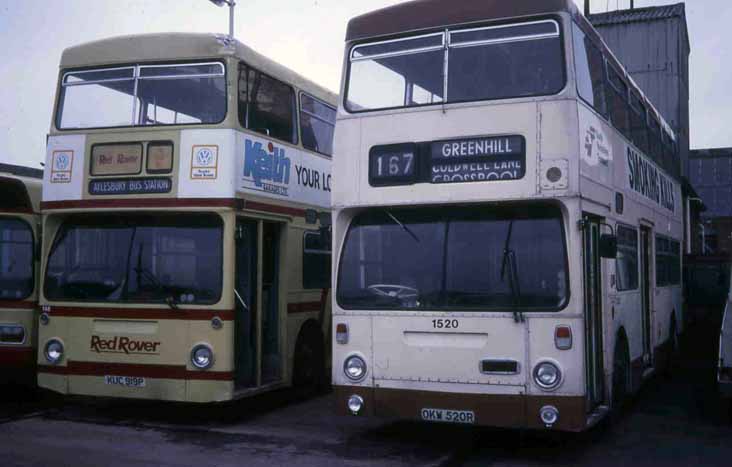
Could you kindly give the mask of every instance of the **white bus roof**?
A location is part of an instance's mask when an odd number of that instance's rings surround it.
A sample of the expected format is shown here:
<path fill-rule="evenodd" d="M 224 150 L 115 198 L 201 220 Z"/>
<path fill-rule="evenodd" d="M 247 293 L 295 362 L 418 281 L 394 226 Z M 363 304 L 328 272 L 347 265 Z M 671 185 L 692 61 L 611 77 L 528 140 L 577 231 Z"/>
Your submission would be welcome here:
<path fill-rule="evenodd" d="M 265 73 L 287 82 L 304 91 L 335 105 L 337 101 L 337 94 L 319 85 L 257 52 L 238 41 L 234 41 L 234 47 L 226 46 L 228 37 L 220 34 L 185 33 L 156 33 L 113 37 L 90 42 L 70 47 L 63 51 L 60 63 L 60 69 L 102 66 L 129 63 L 168 61 L 179 61 L 234 57 L 242 60 L 251 66 Z"/>

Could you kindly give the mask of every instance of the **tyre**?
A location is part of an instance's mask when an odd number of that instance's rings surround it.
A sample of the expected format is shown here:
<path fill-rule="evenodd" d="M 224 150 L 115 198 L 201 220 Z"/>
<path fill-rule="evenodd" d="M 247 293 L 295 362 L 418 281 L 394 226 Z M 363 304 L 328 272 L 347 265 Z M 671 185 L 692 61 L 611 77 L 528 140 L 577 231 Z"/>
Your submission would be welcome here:
<path fill-rule="evenodd" d="M 316 325 L 305 324 L 302 329 L 296 343 L 294 359 L 293 380 L 293 385 L 307 395 L 314 394 L 324 389 L 326 385 L 325 356 L 325 351 L 323 338 L 322 334 Z"/>
<path fill-rule="evenodd" d="M 615 415 L 619 414 L 627 402 L 631 391 L 631 375 L 629 353 L 626 340 L 622 337 L 617 340 L 614 352 L 613 363 L 612 388 L 612 410 Z"/>

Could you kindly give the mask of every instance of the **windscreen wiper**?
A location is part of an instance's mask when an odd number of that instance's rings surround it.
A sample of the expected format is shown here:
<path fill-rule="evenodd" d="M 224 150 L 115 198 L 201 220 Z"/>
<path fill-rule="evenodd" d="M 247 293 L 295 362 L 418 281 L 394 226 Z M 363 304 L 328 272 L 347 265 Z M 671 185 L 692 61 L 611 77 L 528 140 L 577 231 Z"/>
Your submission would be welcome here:
<path fill-rule="evenodd" d="M 169 289 L 159 280 L 155 274 L 148 269 L 142 266 L 142 254 L 144 245 L 142 242 L 138 251 L 137 265 L 134 270 L 137 275 L 137 282 L 139 287 L 141 277 L 145 278 L 152 283 L 155 288 L 165 294 Z M 175 297 L 171 294 L 164 299 L 165 303 L 173 310 L 179 310 Z"/>
<path fill-rule="evenodd" d="M 389 211 L 385 210 L 385 213 L 398 225 L 406 232 L 417 242 L 419 242 L 419 240 L 415 233 L 398 219 Z"/>
<path fill-rule="evenodd" d="M 503 282 L 507 268 L 509 277 L 508 278 L 513 304 L 513 310 L 514 321 L 517 323 L 525 321 L 523 314 L 520 310 L 520 288 L 518 276 L 515 252 L 510 247 L 510 242 L 512 234 L 513 220 L 509 222 L 507 235 L 504 244 L 503 254 L 500 277 Z"/>

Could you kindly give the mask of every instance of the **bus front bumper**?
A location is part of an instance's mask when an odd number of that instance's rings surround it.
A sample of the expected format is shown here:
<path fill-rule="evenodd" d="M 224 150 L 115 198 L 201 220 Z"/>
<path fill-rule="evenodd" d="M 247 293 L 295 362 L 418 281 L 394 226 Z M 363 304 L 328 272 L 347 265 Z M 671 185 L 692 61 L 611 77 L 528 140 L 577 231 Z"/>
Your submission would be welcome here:
<path fill-rule="evenodd" d="M 152 377 L 136 378 L 135 381 L 145 381 L 137 386 L 125 386 L 117 384 L 110 384 L 110 379 L 106 375 L 86 374 L 70 374 L 65 367 L 54 367 L 39 365 L 37 380 L 39 387 L 65 395 L 126 399 L 141 399 L 180 402 L 204 403 L 221 402 L 233 399 L 234 393 L 234 384 L 232 379 L 189 379 L 165 377 Z M 110 371 L 111 381 L 117 382 L 122 379 Z M 99 364 L 100 369 L 104 368 L 104 364 Z"/>
<path fill-rule="evenodd" d="M 522 395 L 472 394 L 351 386 L 334 386 L 336 410 L 339 415 L 374 416 L 378 417 L 420 420 L 429 420 L 432 413 L 448 411 L 458 415 L 456 422 L 486 426 L 510 428 L 547 429 L 575 432 L 583 431 L 588 428 L 584 396 L 544 396 Z M 540 412 L 546 406 L 551 406 L 557 409 L 559 414 L 556 422 L 549 426 L 541 421 Z M 349 408 L 349 399 L 356 394 L 363 400 L 362 409 L 355 415 Z M 458 417 L 462 414 L 470 414 L 466 417 Z"/>

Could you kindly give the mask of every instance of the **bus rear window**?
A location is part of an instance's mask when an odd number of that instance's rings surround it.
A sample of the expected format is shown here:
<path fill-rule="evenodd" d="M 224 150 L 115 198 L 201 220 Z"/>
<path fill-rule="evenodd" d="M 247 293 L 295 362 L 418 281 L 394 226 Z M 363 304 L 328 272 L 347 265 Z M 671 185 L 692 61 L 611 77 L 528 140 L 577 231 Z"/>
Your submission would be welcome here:
<path fill-rule="evenodd" d="M 508 311 L 513 309 L 551 311 L 559 310 L 567 303 L 569 291 L 565 241 L 560 210 L 549 205 L 507 208 L 488 207 L 395 209 L 372 209 L 355 217 L 346 238 L 338 273 L 337 298 L 340 306 L 349 309 Z"/>
<path fill-rule="evenodd" d="M 217 62 L 173 65 L 145 65 L 116 68 L 70 71 L 63 75 L 56 121 L 58 129 L 96 128 L 153 125 L 198 124 L 210 124 L 222 122 L 226 113 L 226 86 L 224 64 Z"/>
<path fill-rule="evenodd" d="M 345 104 L 349 111 L 358 111 L 417 106 L 448 102 L 476 101 L 557 94 L 564 87 L 565 76 L 559 25 L 556 21 L 547 20 L 537 22 L 453 31 L 412 38 L 357 45 L 352 49 Z"/>

